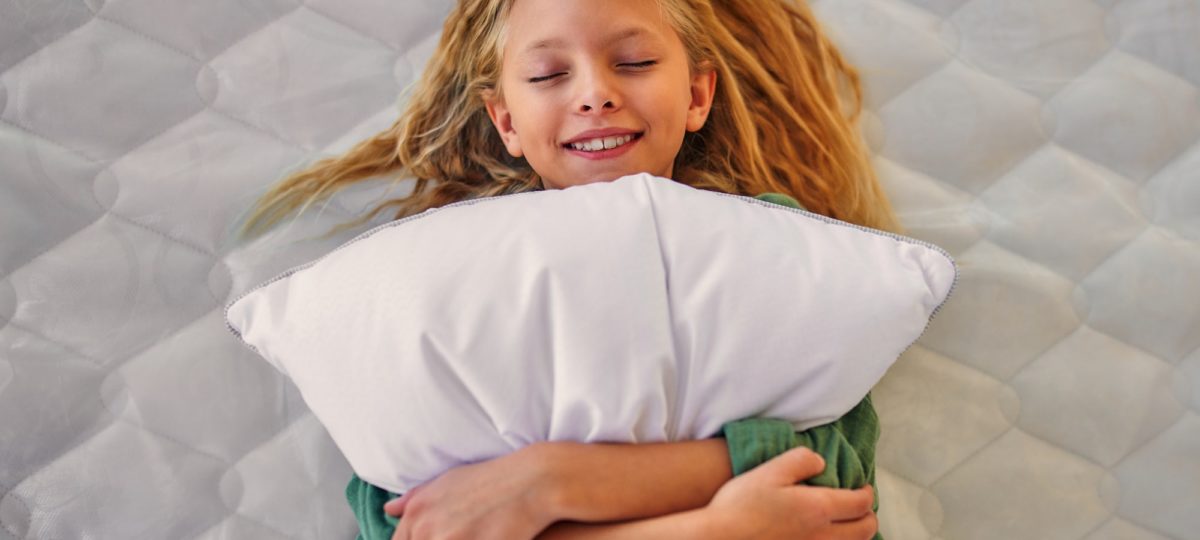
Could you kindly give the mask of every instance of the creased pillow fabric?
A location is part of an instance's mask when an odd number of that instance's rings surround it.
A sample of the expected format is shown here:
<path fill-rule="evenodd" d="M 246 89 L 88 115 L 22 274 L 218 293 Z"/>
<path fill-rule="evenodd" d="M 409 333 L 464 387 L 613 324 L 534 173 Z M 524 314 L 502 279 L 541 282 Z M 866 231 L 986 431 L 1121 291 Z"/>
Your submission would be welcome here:
<path fill-rule="evenodd" d="M 726 421 L 755 416 L 788 419 L 797 430 L 830 422 L 853 408 L 922 331 L 950 292 L 957 276 L 952 259 L 938 247 L 750 198 L 700 190 L 644 173 L 607 182 L 460 202 L 374 228 L 312 263 L 292 269 L 242 295 L 225 309 L 229 328 L 292 381 L 362 479 L 399 493 L 456 465 L 492 458 L 539 440 L 650 442 L 703 438 L 718 432 Z"/>

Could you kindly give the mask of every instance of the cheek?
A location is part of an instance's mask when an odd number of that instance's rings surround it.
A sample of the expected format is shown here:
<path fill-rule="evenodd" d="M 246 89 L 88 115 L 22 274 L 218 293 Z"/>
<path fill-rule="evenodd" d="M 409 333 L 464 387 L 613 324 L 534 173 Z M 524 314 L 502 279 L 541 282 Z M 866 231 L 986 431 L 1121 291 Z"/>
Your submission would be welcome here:
<path fill-rule="evenodd" d="M 521 108 L 519 117 L 514 114 L 513 123 L 514 128 L 526 144 L 530 144 L 536 141 L 540 141 L 547 137 L 548 118 L 544 107 L 536 106 L 530 107 L 526 106 Z"/>

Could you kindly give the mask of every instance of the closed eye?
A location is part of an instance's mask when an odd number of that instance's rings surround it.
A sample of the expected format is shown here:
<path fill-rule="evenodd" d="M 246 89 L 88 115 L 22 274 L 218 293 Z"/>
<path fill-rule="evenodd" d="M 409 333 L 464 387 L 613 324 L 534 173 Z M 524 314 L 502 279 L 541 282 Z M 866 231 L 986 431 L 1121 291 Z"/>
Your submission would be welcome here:
<path fill-rule="evenodd" d="M 630 67 L 640 69 L 652 66 L 658 63 L 656 60 L 648 60 L 646 61 L 631 63 L 618 64 L 621 66 Z M 537 83 L 550 80 L 560 75 L 564 75 L 565 73 L 560 72 L 547 75 L 528 79 L 528 83 Z"/>
<path fill-rule="evenodd" d="M 528 82 L 533 83 L 542 82 L 553 78 L 559 75 L 561 75 L 564 73 L 554 73 L 546 76 L 536 77 L 528 79 Z"/>
<path fill-rule="evenodd" d="M 639 68 L 649 67 L 656 64 L 658 62 L 654 60 L 648 60 L 642 62 L 621 64 L 619 65 L 624 66 Z"/>

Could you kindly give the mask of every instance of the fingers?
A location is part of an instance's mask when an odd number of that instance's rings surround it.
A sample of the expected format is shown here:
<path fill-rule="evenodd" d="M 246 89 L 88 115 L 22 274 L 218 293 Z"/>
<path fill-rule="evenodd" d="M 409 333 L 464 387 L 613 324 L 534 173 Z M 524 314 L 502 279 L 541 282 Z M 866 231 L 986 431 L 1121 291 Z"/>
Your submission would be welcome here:
<path fill-rule="evenodd" d="M 400 496 L 385 503 L 383 507 L 385 513 L 393 517 L 397 517 L 403 514 L 404 509 L 415 494 L 423 485 L 412 488 Z"/>
<path fill-rule="evenodd" d="M 836 523 L 831 525 L 832 538 L 851 540 L 871 540 L 878 531 L 878 522 L 877 517 L 873 512 L 868 514 L 856 520 Z"/>
<path fill-rule="evenodd" d="M 746 473 L 748 475 L 764 476 L 770 478 L 773 484 L 780 485 L 793 485 L 822 472 L 826 466 L 822 457 L 805 447 L 798 447 L 787 451 Z"/>
<path fill-rule="evenodd" d="M 832 522 L 853 521 L 859 520 L 872 513 L 872 509 L 874 498 L 872 486 L 868 485 L 862 488 L 853 490 L 845 489 L 829 489 L 828 494 L 831 511 L 830 517 Z"/>
<path fill-rule="evenodd" d="M 406 497 L 403 495 L 385 503 L 383 507 L 385 514 L 395 517 L 402 515 L 404 507 L 407 501 Z"/>

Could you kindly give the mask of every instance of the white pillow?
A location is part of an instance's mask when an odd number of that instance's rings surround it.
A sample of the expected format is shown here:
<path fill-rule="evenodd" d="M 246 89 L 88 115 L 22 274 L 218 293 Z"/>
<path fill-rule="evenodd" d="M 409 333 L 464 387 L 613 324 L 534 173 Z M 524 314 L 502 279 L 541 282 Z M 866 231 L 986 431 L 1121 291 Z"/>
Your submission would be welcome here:
<path fill-rule="evenodd" d="M 457 465 L 496 457 L 540 440 L 650 442 L 698 439 L 715 435 L 725 422 L 753 416 L 787 419 L 799 430 L 833 421 L 855 406 L 921 332 L 949 294 L 957 275 L 953 260 L 939 247 L 751 198 L 705 191 L 643 173 L 608 182 L 460 202 L 376 227 L 313 262 L 294 268 L 240 296 L 225 309 L 229 328 L 292 381 L 363 481 L 400 493 Z"/>

